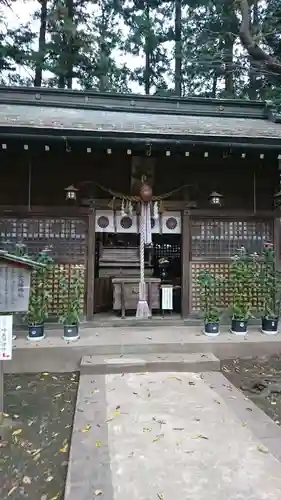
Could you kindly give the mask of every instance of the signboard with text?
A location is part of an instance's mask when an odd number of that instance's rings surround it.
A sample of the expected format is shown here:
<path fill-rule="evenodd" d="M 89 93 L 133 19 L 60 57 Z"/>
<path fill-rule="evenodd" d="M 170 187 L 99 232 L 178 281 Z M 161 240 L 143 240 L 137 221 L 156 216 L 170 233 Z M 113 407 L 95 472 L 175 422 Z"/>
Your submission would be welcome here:
<path fill-rule="evenodd" d="M 17 312 L 24 312 L 28 310 L 28 306 L 30 286 L 30 280 L 31 274 L 30 270 L 22 266 L 15 266 L 14 264 L 2 263 L 0 265 L 0 312 L 4 313 Z"/>
<path fill-rule="evenodd" d="M 12 315 L 5 315 L 1 316 L 0 314 L 0 361 L 9 360 L 13 359 L 12 358 L 12 337 L 13 319 Z"/>

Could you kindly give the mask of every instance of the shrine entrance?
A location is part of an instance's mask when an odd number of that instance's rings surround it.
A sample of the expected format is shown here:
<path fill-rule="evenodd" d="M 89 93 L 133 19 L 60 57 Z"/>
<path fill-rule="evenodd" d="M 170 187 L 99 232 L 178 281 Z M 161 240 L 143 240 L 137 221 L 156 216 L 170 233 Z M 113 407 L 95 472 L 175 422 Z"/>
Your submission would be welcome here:
<path fill-rule="evenodd" d="M 138 214 L 126 215 L 108 210 L 96 210 L 96 250 L 95 281 L 95 296 L 94 313 L 112 313 L 123 318 L 136 315 L 136 306 L 138 299 L 138 288 L 140 277 L 140 232 L 139 218 Z M 181 212 L 163 212 L 158 219 L 152 218 L 151 222 L 152 234 L 152 244 L 145 249 L 145 278 L 147 290 L 147 299 L 153 316 L 177 314 L 181 315 Z"/>

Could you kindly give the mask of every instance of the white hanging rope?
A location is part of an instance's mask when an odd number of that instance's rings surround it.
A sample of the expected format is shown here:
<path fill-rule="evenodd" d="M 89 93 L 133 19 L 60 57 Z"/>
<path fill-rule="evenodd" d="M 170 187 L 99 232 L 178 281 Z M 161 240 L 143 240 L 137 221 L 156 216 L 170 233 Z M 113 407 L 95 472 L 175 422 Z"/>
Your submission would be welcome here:
<path fill-rule="evenodd" d="M 146 227 L 147 227 L 147 204 L 142 202 L 141 206 L 140 235 L 140 271 L 139 294 L 139 299 L 136 312 L 136 317 L 140 319 L 147 318 L 151 316 L 151 314 L 146 298 L 145 270 L 144 254 L 145 240 L 148 236 Z M 151 238 L 151 228 L 150 219 L 149 217 L 150 233 L 150 240 Z"/>

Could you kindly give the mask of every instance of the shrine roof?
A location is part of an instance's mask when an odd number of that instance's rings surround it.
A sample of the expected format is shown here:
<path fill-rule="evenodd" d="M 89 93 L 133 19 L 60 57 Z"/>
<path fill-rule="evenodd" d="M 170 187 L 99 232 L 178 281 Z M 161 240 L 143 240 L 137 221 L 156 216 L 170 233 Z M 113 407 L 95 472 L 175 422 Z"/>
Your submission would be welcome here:
<path fill-rule="evenodd" d="M 0 134 L 22 130 L 31 134 L 37 132 L 41 135 L 49 133 L 62 136 L 70 134 L 100 136 L 112 136 L 117 134 L 124 137 L 129 136 L 148 138 L 154 137 L 191 138 L 205 137 L 209 139 L 224 138 L 241 138 L 245 140 L 262 139 L 265 144 L 267 140 L 280 144 L 281 136 L 281 115 L 276 113 L 271 103 L 251 101 L 205 99 L 167 98 L 148 96 L 99 94 L 90 92 L 66 91 L 47 89 L 2 88 L 0 90 Z"/>

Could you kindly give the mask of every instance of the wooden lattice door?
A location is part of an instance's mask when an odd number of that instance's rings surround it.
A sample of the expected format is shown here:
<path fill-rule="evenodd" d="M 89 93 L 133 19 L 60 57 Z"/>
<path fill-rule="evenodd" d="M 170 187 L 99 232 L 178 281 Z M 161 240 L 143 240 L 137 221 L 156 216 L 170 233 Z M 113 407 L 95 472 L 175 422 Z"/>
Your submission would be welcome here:
<path fill-rule="evenodd" d="M 263 220 L 253 219 L 243 220 L 217 219 L 207 219 L 193 220 L 191 226 L 191 251 L 192 257 L 190 265 L 191 267 L 191 311 L 198 311 L 200 308 L 200 298 L 198 280 L 198 275 L 201 269 L 206 268 L 220 277 L 227 278 L 229 271 L 230 258 L 236 253 L 238 248 L 244 247 L 250 253 L 256 252 L 260 254 L 262 250 L 264 242 L 273 240 L 273 219 Z M 231 291 L 225 286 L 217 290 L 217 305 L 223 307 L 229 304 Z M 253 301 L 253 307 L 257 306 L 259 298 L 254 296 Z"/>

